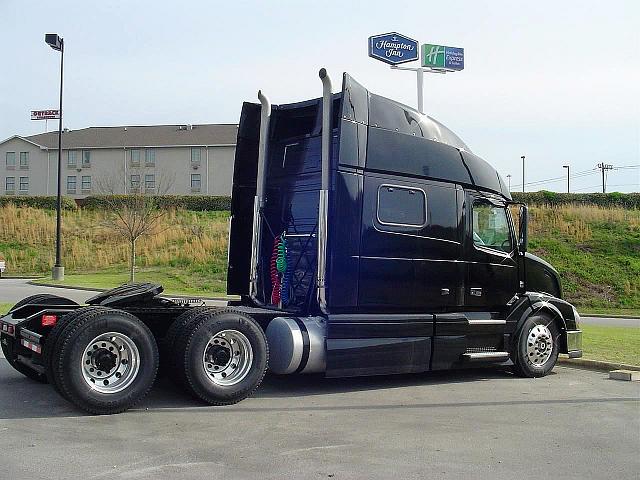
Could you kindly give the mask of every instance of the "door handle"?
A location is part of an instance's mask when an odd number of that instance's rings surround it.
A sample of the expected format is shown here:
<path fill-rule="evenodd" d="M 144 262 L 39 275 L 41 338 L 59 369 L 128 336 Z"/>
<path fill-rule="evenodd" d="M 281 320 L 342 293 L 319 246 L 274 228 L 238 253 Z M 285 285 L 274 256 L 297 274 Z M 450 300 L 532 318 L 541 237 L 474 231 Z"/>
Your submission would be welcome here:
<path fill-rule="evenodd" d="M 473 287 L 471 288 L 470 289 L 470 295 L 473 296 L 482 296 L 482 288 L 478 287 Z"/>

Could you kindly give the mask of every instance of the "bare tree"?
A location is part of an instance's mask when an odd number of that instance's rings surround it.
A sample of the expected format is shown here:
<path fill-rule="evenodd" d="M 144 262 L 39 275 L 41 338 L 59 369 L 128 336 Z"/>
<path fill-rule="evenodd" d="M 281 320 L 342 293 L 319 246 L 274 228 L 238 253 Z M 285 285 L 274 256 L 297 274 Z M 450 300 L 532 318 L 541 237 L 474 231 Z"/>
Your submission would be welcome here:
<path fill-rule="evenodd" d="M 168 212 L 160 207 L 157 196 L 167 194 L 173 182 L 173 178 L 162 175 L 153 174 L 152 180 L 146 176 L 144 168 L 139 167 L 135 168 L 130 167 L 127 173 L 104 178 L 98 183 L 98 189 L 104 196 L 104 204 L 107 211 L 113 214 L 107 218 L 107 225 L 127 241 L 130 247 L 129 272 L 129 282 L 135 282 L 135 273 L 137 246 L 137 241 L 142 237 L 158 233 L 163 218 Z M 123 191 L 127 193 L 126 197 L 118 194 Z"/>

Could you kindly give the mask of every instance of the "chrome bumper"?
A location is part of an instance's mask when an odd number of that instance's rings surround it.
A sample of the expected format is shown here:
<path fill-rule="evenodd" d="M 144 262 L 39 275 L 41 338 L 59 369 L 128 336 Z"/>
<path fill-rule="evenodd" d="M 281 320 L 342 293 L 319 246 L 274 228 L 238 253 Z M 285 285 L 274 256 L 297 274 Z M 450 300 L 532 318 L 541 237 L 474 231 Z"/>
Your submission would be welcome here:
<path fill-rule="evenodd" d="M 567 330 L 567 351 L 569 358 L 578 358 L 582 357 L 582 330 Z"/>

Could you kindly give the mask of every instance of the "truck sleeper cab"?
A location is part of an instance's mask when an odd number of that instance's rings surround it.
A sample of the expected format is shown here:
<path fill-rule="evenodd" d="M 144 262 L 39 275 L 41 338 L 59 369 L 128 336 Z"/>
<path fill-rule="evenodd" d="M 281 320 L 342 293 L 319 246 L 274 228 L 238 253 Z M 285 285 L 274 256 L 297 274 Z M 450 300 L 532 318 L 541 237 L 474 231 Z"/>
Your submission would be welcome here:
<path fill-rule="evenodd" d="M 562 299 L 559 275 L 548 263 L 526 252 L 527 209 L 520 205 L 520 228 L 516 229 L 510 207 L 516 205 L 495 169 L 472 153 L 460 138 L 440 123 L 398 102 L 371 93 L 345 73 L 341 93 L 332 95 L 325 71 L 321 71 L 324 87 L 323 98 L 288 105 L 273 105 L 260 93 L 261 105 L 245 103 L 241 114 L 234 174 L 228 284 L 228 293 L 242 296 L 242 303 L 281 313 L 266 329 L 271 351 L 271 369 L 279 373 L 325 371 L 328 377 L 413 372 L 462 367 L 474 363 L 524 363 L 521 374 L 545 374 L 551 369 L 559 352 L 581 356 L 577 311 Z M 532 333 L 524 352 L 517 352 L 518 340 L 526 322 Z"/>
<path fill-rule="evenodd" d="M 334 94 L 325 69 L 321 70 L 323 97 L 293 104 L 274 105 L 259 91 L 260 104 L 244 103 L 237 137 L 229 240 L 228 293 L 242 298 L 222 308 L 161 297 L 161 285 L 129 284 L 98 295 L 83 305 L 56 296 L 39 295 L 22 300 L 0 320 L 0 339 L 5 357 L 16 370 L 36 380 L 49 382 L 65 398 L 86 411 L 99 414 L 120 413 L 142 399 L 153 385 L 159 369 L 197 398 L 211 405 L 227 405 L 244 399 L 257 389 L 268 367 L 275 374 L 323 372 L 331 377 L 421 372 L 490 364 L 512 366 L 518 374 L 531 377 L 547 375 L 560 353 L 581 357 L 581 334 L 577 309 L 563 300 L 559 276 L 552 266 L 527 251 L 527 208 L 514 202 L 494 168 L 471 152 L 458 136 L 435 120 L 393 100 L 372 94 L 345 72 L 340 93 Z M 517 229 L 512 211 L 519 208 Z"/>

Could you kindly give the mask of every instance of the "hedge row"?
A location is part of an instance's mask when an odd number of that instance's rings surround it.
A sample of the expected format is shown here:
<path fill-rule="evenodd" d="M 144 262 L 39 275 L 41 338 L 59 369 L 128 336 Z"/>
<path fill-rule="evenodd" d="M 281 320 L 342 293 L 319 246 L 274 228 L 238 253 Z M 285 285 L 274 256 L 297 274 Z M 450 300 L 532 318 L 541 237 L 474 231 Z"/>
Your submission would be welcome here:
<path fill-rule="evenodd" d="M 9 204 L 13 204 L 19 207 L 31 207 L 41 209 L 45 209 L 54 210 L 56 207 L 56 196 L 0 196 L 0 208 Z M 73 199 L 66 197 L 62 197 L 62 208 L 66 210 L 72 210 L 77 208 L 77 204 Z"/>
<path fill-rule="evenodd" d="M 600 193 L 561 193 L 545 191 L 537 192 L 512 192 L 513 199 L 532 205 L 549 205 L 554 206 L 572 204 L 594 205 L 604 207 L 640 208 L 640 193 L 620 193 L 616 192 L 604 194 Z M 153 197 L 157 201 L 159 208 L 172 208 L 196 211 L 220 211 L 231 210 L 231 196 L 174 196 L 166 195 Z M 103 209 L 115 202 L 123 205 L 135 198 L 127 195 L 116 195 L 111 197 L 99 196 L 92 196 L 75 201 L 67 197 L 63 197 L 63 208 L 69 210 L 75 209 L 78 205 L 84 208 L 98 210 Z M 44 209 L 56 209 L 56 197 L 50 196 L 0 196 L 0 207 L 12 203 L 18 206 L 26 206 Z"/>
<path fill-rule="evenodd" d="M 572 204 L 592 205 L 606 207 L 640 208 L 640 193 L 621 193 L 617 192 L 607 193 L 561 193 L 546 191 L 540 191 L 536 192 L 512 192 L 512 196 L 514 200 L 526 203 L 532 205 L 547 205 L 554 206 Z"/>
<path fill-rule="evenodd" d="M 174 208 L 195 211 L 223 211 L 231 209 L 231 197 L 227 196 L 206 196 L 202 195 L 194 196 L 179 196 L 163 195 L 151 197 L 157 202 L 158 207 L 165 209 L 169 209 Z M 139 199 L 139 197 L 124 195 L 115 195 L 111 196 L 90 196 L 76 201 L 83 208 L 98 210 L 103 209 L 114 204 L 125 205 L 135 199 Z"/>

